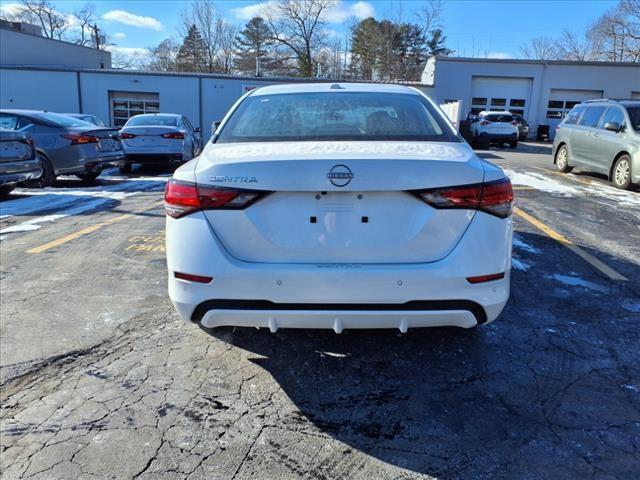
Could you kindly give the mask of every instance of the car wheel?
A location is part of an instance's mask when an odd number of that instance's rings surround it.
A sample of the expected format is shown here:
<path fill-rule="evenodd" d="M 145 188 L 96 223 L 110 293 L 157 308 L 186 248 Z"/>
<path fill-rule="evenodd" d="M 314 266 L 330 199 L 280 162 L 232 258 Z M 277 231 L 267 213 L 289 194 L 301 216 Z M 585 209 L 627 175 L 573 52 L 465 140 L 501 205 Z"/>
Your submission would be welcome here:
<path fill-rule="evenodd" d="M 123 165 L 119 167 L 119 171 L 122 173 L 127 174 L 131 173 L 132 169 L 132 164 L 128 162 L 127 162 Z"/>
<path fill-rule="evenodd" d="M 82 180 L 86 182 L 92 182 L 102 173 L 100 172 L 91 172 L 93 173 L 76 174 L 77 177 Z"/>
<path fill-rule="evenodd" d="M 56 180 L 56 176 L 50 160 L 40 153 L 39 157 L 43 168 L 43 172 L 40 178 L 36 180 L 30 180 L 24 183 L 26 186 L 32 188 L 41 188 L 53 186 Z"/>
<path fill-rule="evenodd" d="M 15 186 L 15 184 L 9 184 L 7 185 L 0 185 L 0 199 L 5 199 L 10 193 L 10 192 L 14 190 Z"/>
<path fill-rule="evenodd" d="M 512 149 L 516 149 L 518 144 L 518 141 L 513 141 L 515 142 L 510 142 L 510 148 Z"/>
<path fill-rule="evenodd" d="M 621 155 L 617 160 L 614 165 L 612 172 L 612 181 L 614 185 L 618 188 L 624 189 L 628 189 L 631 184 L 631 161 L 629 155 Z"/>
<path fill-rule="evenodd" d="M 574 168 L 568 165 L 569 158 L 568 151 L 565 145 L 562 145 L 558 150 L 556 154 L 556 168 L 561 172 L 568 173 Z"/>

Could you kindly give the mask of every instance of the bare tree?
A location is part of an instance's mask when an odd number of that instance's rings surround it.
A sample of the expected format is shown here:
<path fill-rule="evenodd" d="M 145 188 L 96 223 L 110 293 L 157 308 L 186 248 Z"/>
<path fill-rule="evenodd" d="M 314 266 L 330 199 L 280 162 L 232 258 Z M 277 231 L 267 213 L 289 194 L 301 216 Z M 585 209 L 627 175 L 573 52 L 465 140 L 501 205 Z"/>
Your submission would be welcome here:
<path fill-rule="evenodd" d="M 444 8 L 444 2 L 441 0 L 429 0 L 417 13 L 419 23 L 425 33 L 429 33 L 434 30 L 442 27 L 441 21 Z"/>
<path fill-rule="evenodd" d="M 640 0 L 622 0 L 614 7 L 597 19 L 589 28 L 588 34 L 592 41 L 598 58 L 607 61 L 627 61 L 636 62 L 640 61 Z"/>
<path fill-rule="evenodd" d="M 66 18 L 56 10 L 53 4 L 48 0 L 22 0 L 21 16 L 20 20 L 30 23 L 38 25 L 42 28 L 43 35 L 48 38 L 58 39 L 62 39 L 69 25 Z"/>
<path fill-rule="evenodd" d="M 204 71 L 213 72 L 215 68 L 216 60 L 220 47 L 220 33 L 218 29 L 220 22 L 222 18 L 221 14 L 217 9 L 213 1 L 209 0 L 193 1 L 188 11 L 183 16 L 183 37 L 185 37 L 190 28 L 195 25 L 202 38 L 205 50 Z"/>
<path fill-rule="evenodd" d="M 324 43 L 322 35 L 324 24 L 324 16 L 328 8 L 335 4 L 335 0 L 276 0 L 271 9 L 267 11 L 266 17 L 274 36 L 272 40 L 287 47 L 294 54 L 297 61 L 299 75 L 307 77 L 314 76 L 314 57 Z"/>
<path fill-rule="evenodd" d="M 559 49 L 556 41 L 548 37 L 536 37 L 529 40 L 529 43 L 519 47 L 524 57 L 529 59 L 544 60 L 554 60 L 559 58 Z"/>
<path fill-rule="evenodd" d="M 78 35 L 74 42 L 79 45 L 97 47 L 99 46 L 100 42 L 98 36 L 95 14 L 95 5 L 88 3 L 76 10 L 73 15 L 77 21 L 79 30 Z"/>
<path fill-rule="evenodd" d="M 595 51 L 592 38 L 587 33 L 580 35 L 570 31 L 565 30 L 556 42 L 559 58 L 567 60 L 580 61 L 597 60 L 597 55 Z"/>
<path fill-rule="evenodd" d="M 216 62 L 217 66 L 216 70 L 225 73 L 232 73 L 237 54 L 236 41 L 236 37 L 238 30 L 235 26 L 223 19 L 219 19 L 220 24 L 216 27 L 219 33 L 219 51 Z"/>
<path fill-rule="evenodd" d="M 148 62 L 145 66 L 145 68 L 152 71 L 169 72 L 176 71 L 176 58 L 180 45 L 174 40 L 170 38 L 167 38 L 154 47 L 149 48 L 149 58 Z"/>

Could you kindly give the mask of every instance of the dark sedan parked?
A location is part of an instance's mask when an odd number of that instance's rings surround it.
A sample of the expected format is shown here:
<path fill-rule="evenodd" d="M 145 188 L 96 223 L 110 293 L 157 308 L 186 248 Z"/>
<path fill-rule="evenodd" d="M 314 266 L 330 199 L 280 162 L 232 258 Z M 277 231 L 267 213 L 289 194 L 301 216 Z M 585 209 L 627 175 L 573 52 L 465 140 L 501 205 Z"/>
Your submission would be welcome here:
<path fill-rule="evenodd" d="M 524 141 L 528 138 L 530 131 L 530 127 L 528 123 L 521 114 L 512 114 L 517 123 L 519 134 L 518 141 Z"/>
<path fill-rule="evenodd" d="M 39 179 L 42 174 L 42 168 L 41 163 L 38 157 L 31 137 L 28 133 L 8 130 L 0 127 L 0 198 L 3 198 L 11 192 L 18 183 L 26 181 Z"/>
<path fill-rule="evenodd" d="M 39 182 L 40 186 L 51 186 L 58 175 L 75 175 L 83 180 L 91 181 L 100 175 L 102 169 L 108 166 L 121 166 L 124 156 L 117 129 L 97 127 L 87 122 L 64 115 L 50 112 L 29 110 L 0 110 L 0 127 L 30 133 L 33 138 L 36 149 L 41 158 L 43 166 L 43 174 Z"/>

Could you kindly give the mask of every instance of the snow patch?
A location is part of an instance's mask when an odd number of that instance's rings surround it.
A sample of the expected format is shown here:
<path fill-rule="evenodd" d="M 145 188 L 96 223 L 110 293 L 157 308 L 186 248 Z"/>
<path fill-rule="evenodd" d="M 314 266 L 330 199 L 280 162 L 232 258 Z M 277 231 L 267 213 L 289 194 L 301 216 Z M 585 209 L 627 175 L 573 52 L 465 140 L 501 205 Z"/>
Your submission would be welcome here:
<path fill-rule="evenodd" d="M 143 191 L 158 190 L 164 187 L 158 184 L 159 180 L 164 183 L 168 179 L 164 179 L 137 181 L 127 181 L 120 183 L 92 188 L 57 188 L 33 189 L 15 189 L 17 194 L 29 195 L 27 197 L 0 203 L 0 219 L 4 219 L 19 215 L 26 215 L 63 208 L 88 200 L 89 205 L 95 197 L 105 200 L 115 200 L 120 201 Z"/>
<path fill-rule="evenodd" d="M 628 298 L 627 298 L 623 300 L 621 304 L 622 308 L 628 311 L 635 313 L 640 313 L 640 302 L 632 300 Z"/>
<path fill-rule="evenodd" d="M 318 141 L 314 142 L 283 142 L 261 143 L 231 144 L 209 144 L 202 155 L 217 162 L 229 160 L 256 160 L 267 159 L 271 160 L 296 159 L 302 155 L 323 158 L 356 158 L 360 157 L 371 158 L 398 157 L 412 159 L 422 159 L 426 157 L 433 160 L 466 161 L 470 156 L 467 150 L 463 145 L 456 147 L 442 144 L 422 142 L 386 142 L 378 141 L 374 142 L 352 141 L 327 142 Z"/>
<path fill-rule="evenodd" d="M 513 239 L 513 246 L 522 250 L 526 251 L 530 253 L 539 254 L 541 253 L 541 250 L 535 247 L 530 245 L 523 241 L 516 235 Z"/>
<path fill-rule="evenodd" d="M 73 207 L 62 210 L 60 213 L 38 217 L 36 217 L 26 221 L 0 230 L 0 234 L 14 233 L 19 232 L 32 231 L 40 229 L 43 223 L 54 222 L 62 218 L 72 215 L 76 215 L 91 210 L 95 209 L 104 204 L 113 201 L 110 199 L 97 199 L 92 201 Z"/>
<path fill-rule="evenodd" d="M 505 174 L 509 177 L 514 185 L 528 186 L 538 190 L 567 197 L 580 194 L 580 189 L 577 187 L 570 186 L 550 178 L 542 174 L 530 172 L 531 173 L 522 173 L 513 171 L 508 169 L 504 169 Z"/>
<path fill-rule="evenodd" d="M 513 257 L 512 260 L 512 268 L 521 271 L 528 271 L 531 267 L 531 265 Z"/>
<path fill-rule="evenodd" d="M 582 287 L 590 290 L 597 291 L 604 293 L 608 293 L 610 289 L 604 286 L 576 277 L 558 274 L 553 274 L 550 278 L 551 278 L 564 284 L 570 286 Z"/>

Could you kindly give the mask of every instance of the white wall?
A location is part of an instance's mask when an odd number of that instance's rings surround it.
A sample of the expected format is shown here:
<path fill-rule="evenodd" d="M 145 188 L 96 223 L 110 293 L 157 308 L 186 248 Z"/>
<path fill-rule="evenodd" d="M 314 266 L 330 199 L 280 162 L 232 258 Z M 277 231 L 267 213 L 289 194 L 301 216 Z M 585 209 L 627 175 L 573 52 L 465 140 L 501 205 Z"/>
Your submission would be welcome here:
<path fill-rule="evenodd" d="M 47 110 L 61 112 L 77 112 L 79 108 L 78 97 L 77 74 L 72 72 L 0 69 L 0 108 L 7 109 L 30 109 Z"/>
<path fill-rule="evenodd" d="M 161 112 L 166 113 L 179 113 L 184 115 L 191 121 L 194 126 L 199 126 L 198 79 L 194 77 L 180 76 L 140 75 L 103 72 L 95 73 L 81 72 L 80 77 L 82 96 L 82 112 L 96 115 L 106 123 L 110 123 L 110 114 L 109 91 L 158 93 Z"/>
<path fill-rule="evenodd" d="M 438 57 L 435 61 L 427 64 L 423 78 L 427 80 L 433 78 L 433 90 L 431 94 L 437 102 L 442 102 L 446 99 L 458 99 L 462 101 L 463 118 L 468 113 L 471 107 L 472 80 L 474 76 L 532 78 L 531 97 L 528 107 L 529 119 L 533 133 L 539 124 L 550 124 L 545 117 L 551 89 L 573 89 L 603 91 L 603 98 L 630 98 L 633 91 L 637 91 L 640 84 L 640 66 L 577 64 L 560 64 L 532 62 L 511 62 L 507 60 L 486 61 L 486 59 L 470 60 L 447 59 Z"/>
<path fill-rule="evenodd" d="M 68 68 L 107 69 L 111 68 L 111 53 L 104 51 L 80 46 L 65 42 L 0 28 L 0 64 L 6 67 L 13 66 L 31 66 Z"/>

